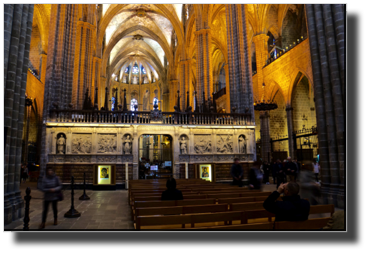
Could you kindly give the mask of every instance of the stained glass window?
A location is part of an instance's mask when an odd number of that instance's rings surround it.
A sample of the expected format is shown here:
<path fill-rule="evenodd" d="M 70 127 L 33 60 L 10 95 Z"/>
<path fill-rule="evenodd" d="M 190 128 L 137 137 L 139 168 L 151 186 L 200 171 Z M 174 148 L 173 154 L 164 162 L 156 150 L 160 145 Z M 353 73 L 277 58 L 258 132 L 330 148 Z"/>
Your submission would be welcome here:
<path fill-rule="evenodd" d="M 158 104 L 158 100 L 159 99 L 155 98 L 153 100 L 153 105 Z"/>
<path fill-rule="evenodd" d="M 142 74 L 146 74 L 146 71 L 144 67 L 142 65 L 142 71 L 141 69 L 142 73 Z"/>
<path fill-rule="evenodd" d="M 135 111 L 135 107 L 133 106 L 138 105 L 138 103 L 136 99 L 132 99 L 130 103 L 130 109 L 131 111 Z"/>
<path fill-rule="evenodd" d="M 129 66 L 125 69 L 125 73 L 128 73 L 129 71 Z"/>
<path fill-rule="evenodd" d="M 114 111 L 115 101 L 115 97 L 112 97 L 111 110 Z"/>
<path fill-rule="evenodd" d="M 139 73 L 139 69 L 137 65 L 135 65 L 132 70 L 133 75 L 134 74 L 138 74 Z"/>

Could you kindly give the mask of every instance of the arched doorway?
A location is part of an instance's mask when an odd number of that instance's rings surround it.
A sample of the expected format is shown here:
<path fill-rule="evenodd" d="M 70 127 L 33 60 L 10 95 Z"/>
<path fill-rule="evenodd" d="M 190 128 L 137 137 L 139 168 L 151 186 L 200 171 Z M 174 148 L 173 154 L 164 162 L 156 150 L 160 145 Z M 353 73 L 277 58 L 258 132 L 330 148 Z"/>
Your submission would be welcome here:
<path fill-rule="evenodd" d="M 172 138 L 170 135 L 166 135 L 144 134 L 139 137 L 139 149 L 138 147 L 139 155 L 139 179 L 153 179 L 166 178 L 171 177 L 173 173 L 172 168 L 173 164 L 172 147 Z"/>

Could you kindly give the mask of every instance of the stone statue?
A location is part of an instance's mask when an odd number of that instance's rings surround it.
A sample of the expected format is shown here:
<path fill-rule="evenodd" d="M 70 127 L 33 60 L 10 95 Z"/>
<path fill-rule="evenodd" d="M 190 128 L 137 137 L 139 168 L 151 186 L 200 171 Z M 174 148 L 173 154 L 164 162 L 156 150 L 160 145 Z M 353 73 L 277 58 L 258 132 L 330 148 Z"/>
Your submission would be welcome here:
<path fill-rule="evenodd" d="M 243 135 L 241 135 L 238 140 L 239 140 L 239 153 L 244 154 L 246 153 L 246 144 L 245 139 Z"/>
<path fill-rule="evenodd" d="M 60 136 L 57 141 L 58 150 L 58 154 L 64 154 L 64 149 L 66 142 L 65 138 L 61 135 Z"/>
<path fill-rule="evenodd" d="M 180 140 L 180 154 L 187 154 L 187 140 L 185 140 L 185 137 L 181 137 L 183 138 Z"/>
<path fill-rule="evenodd" d="M 124 141 L 124 154 L 131 154 L 132 146 L 132 140 L 131 140 L 129 135 L 127 135 L 126 139 Z"/>

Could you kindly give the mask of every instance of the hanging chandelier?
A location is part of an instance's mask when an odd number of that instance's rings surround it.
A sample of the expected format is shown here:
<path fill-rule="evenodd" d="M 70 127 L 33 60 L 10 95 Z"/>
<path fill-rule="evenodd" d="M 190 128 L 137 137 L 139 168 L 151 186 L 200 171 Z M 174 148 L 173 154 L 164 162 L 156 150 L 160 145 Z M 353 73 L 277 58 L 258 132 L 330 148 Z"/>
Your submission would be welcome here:
<path fill-rule="evenodd" d="M 262 97 L 260 101 L 254 101 L 254 110 L 259 111 L 268 111 L 277 109 L 278 107 L 277 103 L 269 99 L 267 101 L 265 98 L 265 86 L 264 82 L 262 88 L 263 90 Z"/>

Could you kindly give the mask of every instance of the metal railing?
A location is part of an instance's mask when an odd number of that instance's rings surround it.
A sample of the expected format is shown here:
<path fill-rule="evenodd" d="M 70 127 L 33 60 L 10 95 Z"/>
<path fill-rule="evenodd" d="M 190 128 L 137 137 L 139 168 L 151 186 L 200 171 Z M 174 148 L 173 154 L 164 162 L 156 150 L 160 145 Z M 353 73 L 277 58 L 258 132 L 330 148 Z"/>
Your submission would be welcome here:
<path fill-rule="evenodd" d="M 182 112 L 162 112 L 162 116 L 158 119 L 152 119 L 151 111 L 113 111 L 91 110 L 51 110 L 49 122 L 66 123 L 87 123 L 120 124 L 149 124 L 155 121 L 162 124 L 169 125 L 226 125 L 249 126 L 255 125 L 249 114 L 235 113 L 204 113 Z"/>

